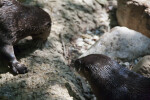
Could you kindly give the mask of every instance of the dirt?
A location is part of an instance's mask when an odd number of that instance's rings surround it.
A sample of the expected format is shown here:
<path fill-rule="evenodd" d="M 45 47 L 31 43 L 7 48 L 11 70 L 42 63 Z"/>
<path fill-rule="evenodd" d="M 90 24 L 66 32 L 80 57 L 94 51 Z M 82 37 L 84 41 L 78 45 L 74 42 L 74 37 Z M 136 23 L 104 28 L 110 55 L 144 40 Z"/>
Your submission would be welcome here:
<path fill-rule="evenodd" d="M 91 90 L 87 82 L 74 71 L 70 66 L 71 60 L 73 60 L 83 53 L 80 51 L 81 47 L 76 46 L 75 41 L 77 38 L 85 36 L 85 39 L 88 33 L 91 36 L 95 35 L 99 36 L 110 29 L 110 20 L 107 11 L 106 7 L 101 7 L 106 4 L 101 4 L 96 1 L 98 0 L 25 0 L 19 0 L 26 4 L 35 5 L 42 7 L 46 11 L 51 15 L 52 21 L 52 28 L 51 33 L 48 39 L 48 45 L 43 50 L 37 49 L 32 48 L 30 37 L 20 42 L 16 47 L 16 53 L 18 60 L 28 66 L 29 72 L 23 75 L 13 75 L 8 69 L 6 64 L 2 60 L 0 63 L 0 100 L 94 100 L 96 99 Z M 90 43 L 89 47 L 92 45 Z"/>

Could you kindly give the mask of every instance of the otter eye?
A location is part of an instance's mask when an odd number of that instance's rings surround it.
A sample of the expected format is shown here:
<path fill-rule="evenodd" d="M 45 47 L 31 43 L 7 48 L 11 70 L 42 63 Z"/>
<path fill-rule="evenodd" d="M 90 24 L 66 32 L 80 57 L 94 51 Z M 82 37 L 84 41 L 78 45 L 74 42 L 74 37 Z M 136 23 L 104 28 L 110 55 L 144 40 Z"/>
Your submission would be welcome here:
<path fill-rule="evenodd" d="M 50 22 L 46 22 L 45 25 L 49 27 L 51 26 L 51 23 Z"/>
<path fill-rule="evenodd" d="M 81 63 L 81 61 L 79 59 L 77 63 L 80 65 Z"/>
<path fill-rule="evenodd" d="M 81 61 L 80 60 L 76 60 L 75 63 L 75 65 L 78 65 L 76 66 L 81 65 Z"/>
<path fill-rule="evenodd" d="M 51 23 L 48 23 L 47 26 L 51 26 Z"/>
<path fill-rule="evenodd" d="M 42 33 L 43 32 L 39 33 L 36 35 L 41 35 Z"/>

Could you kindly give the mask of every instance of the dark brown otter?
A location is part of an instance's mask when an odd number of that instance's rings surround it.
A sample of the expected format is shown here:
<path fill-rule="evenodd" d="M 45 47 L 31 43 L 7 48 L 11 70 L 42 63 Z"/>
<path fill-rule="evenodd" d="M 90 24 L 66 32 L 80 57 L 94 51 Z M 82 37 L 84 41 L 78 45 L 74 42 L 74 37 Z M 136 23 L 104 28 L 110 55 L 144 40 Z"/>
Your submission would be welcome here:
<path fill-rule="evenodd" d="M 8 62 L 10 67 L 13 71 L 14 72 L 19 74 L 23 74 L 27 72 L 27 67 L 26 69 L 25 65 L 19 63 L 16 58 L 14 52 L 13 45 L 17 43 L 20 40 L 28 36 L 32 36 L 33 39 L 37 46 L 42 46 L 46 41 L 50 33 L 51 25 L 51 20 L 49 14 L 40 8 L 35 6 L 30 6 L 24 5 L 15 0 L 0 0 L 0 53 Z"/>
<path fill-rule="evenodd" d="M 110 58 L 104 55 L 96 54 L 92 54 L 87 56 L 76 60 L 75 63 L 75 67 L 81 75 L 85 77 L 88 81 L 92 88 L 92 89 L 98 100 L 150 100 L 150 79 L 131 71 L 124 67 L 120 65 L 116 62 Z"/>

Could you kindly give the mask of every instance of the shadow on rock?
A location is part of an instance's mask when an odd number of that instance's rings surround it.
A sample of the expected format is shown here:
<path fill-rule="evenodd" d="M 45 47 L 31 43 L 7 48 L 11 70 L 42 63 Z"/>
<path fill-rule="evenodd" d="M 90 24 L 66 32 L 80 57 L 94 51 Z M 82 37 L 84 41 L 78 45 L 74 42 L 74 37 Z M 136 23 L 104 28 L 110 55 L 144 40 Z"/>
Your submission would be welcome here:
<path fill-rule="evenodd" d="M 23 40 L 23 43 L 20 43 L 14 46 L 14 51 L 17 58 L 19 61 L 21 58 L 25 58 L 31 55 L 31 53 L 32 55 L 34 51 L 40 48 L 36 47 L 36 45 L 35 47 L 32 40 Z M 11 72 L 12 73 L 8 66 L 8 63 L 1 55 L 0 60 L 0 67 L 1 71 L 0 69 L 0 74 L 8 72 Z M 44 49 L 44 47 L 41 49 L 40 50 Z"/>

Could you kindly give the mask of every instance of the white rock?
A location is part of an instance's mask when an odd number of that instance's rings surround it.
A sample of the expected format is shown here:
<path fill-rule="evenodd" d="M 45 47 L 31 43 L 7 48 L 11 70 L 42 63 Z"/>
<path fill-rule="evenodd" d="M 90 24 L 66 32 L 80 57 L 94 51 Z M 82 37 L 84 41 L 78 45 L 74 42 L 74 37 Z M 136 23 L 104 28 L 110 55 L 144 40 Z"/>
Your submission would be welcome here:
<path fill-rule="evenodd" d="M 94 37 L 93 35 L 93 40 L 95 41 L 99 40 L 99 37 L 95 35 Z"/>
<path fill-rule="evenodd" d="M 83 38 L 78 38 L 76 41 L 76 45 L 80 47 L 82 47 L 84 45 Z"/>
<path fill-rule="evenodd" d="M 124 64 L 125 66 L 129 66 L 131 64 L 129 62 L 125 62 Z"/>
<path fill-rule="evenodd" d="M 90 39 L 84 39 L 84 42 L 88 43 L 88 44 L 92 45 L 96 42 Z"/>
<path fill-rule="evenodd" d="M 83 38 L 79 38 L 75 41 L 78 42 L 83 42 Z"/>
<path fill-rule="evenodd" d="M 79 42 L 78 41 L 77 46 L 82 47 L 84 44 L 84 42 Z"/>
<path fill-rule="evenodd" d="M 88 50 L 83 49 L 80 50 L 81 53 L 84 53 Z"/>

